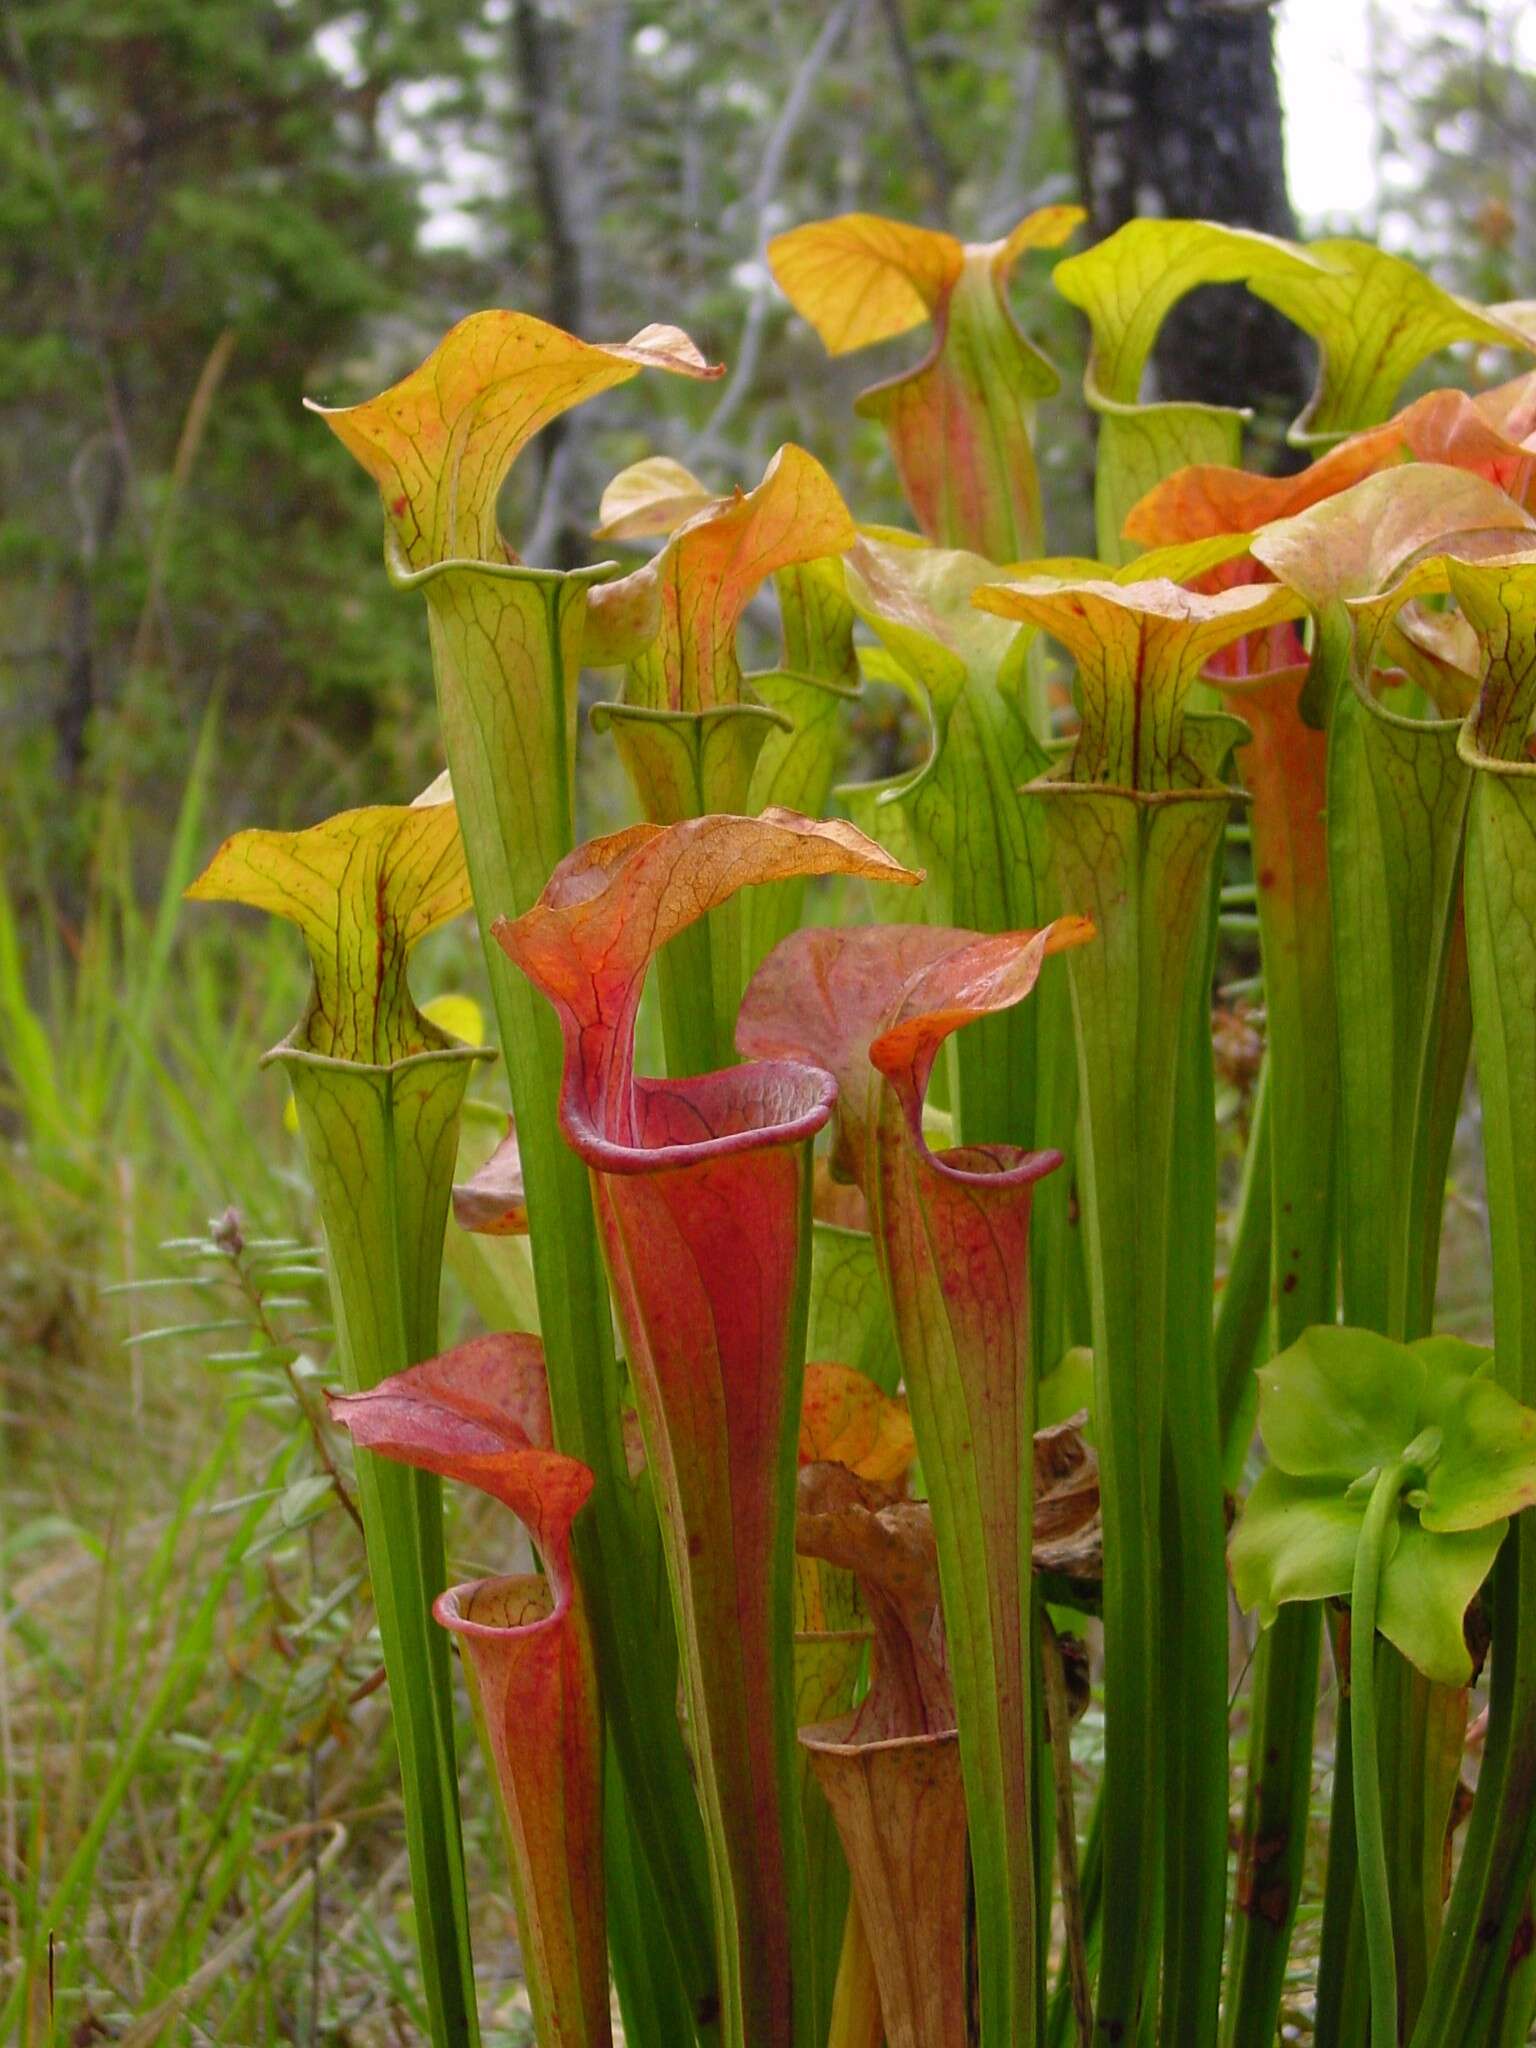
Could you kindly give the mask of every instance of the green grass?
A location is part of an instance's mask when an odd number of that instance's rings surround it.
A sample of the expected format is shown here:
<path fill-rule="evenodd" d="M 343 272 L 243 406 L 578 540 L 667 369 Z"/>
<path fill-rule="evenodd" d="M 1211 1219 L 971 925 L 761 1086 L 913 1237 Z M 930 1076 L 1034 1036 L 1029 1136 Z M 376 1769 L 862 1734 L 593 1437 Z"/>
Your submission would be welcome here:
<path fill-rule="evenodd" d="M 39 853 L 51 836 L 18 786 L 0 809 L 9 822 L 0 881 L 0 1954 L 0 2037 L 11 2043 L 414 2042 L 423 2033 L 394 1757 L 359 1533 L 347 1508 L 350 1450 L 320 1419 L 330 1339 L 310 1201 L 277 1081 L 257 1061 L 299 1014 L 306 980 L 292 935 L 255 918 L 236 926 L 182 907 L 179 896 L 217 835 L 206 814 L 215 732 L 201 735 L 150 908 L 135 898 L 132 821 L 115 811 L 100 821 L 83 906 L 63 901 Z M 486 2040 L 505 2048 L 530 2038 L 500 1844 L 466 1713 L 462 1753 Z M 452 1529 L 456 1564 L 503 1568 L 505 1530 L 467 1510 Z M 456 935 L 430 961 L 423 987 L 472 981 L 470 943 Z M 244 1249 L 209 1224 L 232 1205 L 243 1219 Z"/>

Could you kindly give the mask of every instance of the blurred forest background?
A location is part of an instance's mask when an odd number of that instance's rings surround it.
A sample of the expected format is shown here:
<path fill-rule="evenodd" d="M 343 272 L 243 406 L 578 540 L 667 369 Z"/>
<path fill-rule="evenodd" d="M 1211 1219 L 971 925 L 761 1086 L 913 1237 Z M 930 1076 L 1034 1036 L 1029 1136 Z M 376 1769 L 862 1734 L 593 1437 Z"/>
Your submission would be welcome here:
<path fill-rule="evenodd" d="M 754 481 L 781 440 L 797 439 L 828 463 L 861 518 L 902 518 L 879 430 L 850 411 L 877 363 L 832 364 L 774 291 L 762 248 L 780 227 L 863 208 L 995 238 L 1035 205 L 1082 196 L 1103 233 L 1132 209 L 1198 212 L 1291 233 L 1267 10 L 1177 0 L 362 0 L 0 0 L 0 1551 L 1 2006 L 33 2041 L 122 2038 L 125 2014 L 161 2015 L 132 2039 L 409 2041 L 414 2011 L 389 1761 L 353 1530 L 326 1475 L 313 1396 L 326 1341 L 307 1197 L 279 1091 L 255 1066 L 300 1007 L 298 944 L 286 931 L 180 911 L 179 890 L 229 829 L 309 822 L 349 803 L 406 800 L 438 769 L 424 620 L 385 584 L 375 491 L 299 401 L 361 398 L 412 367 L 453 320 L 482 305 L 520 306 L 596 339 L 671 320 L 731 369 L 721 386 L 641 379 L 548 433 L 515 474 L 504 522 L 529 560 L 581 560 L 605 479 L 645 453 L 673 454 L 720 488 Z M 1300 226 L 1379 234 L 1478 299 L 1527 298 L 1536 286 L 1536 77 L 1520 62 L 1516 0 L 1381 1 L 1367 15 L 1375 201 Z M 1017 312 L 1064 372 L 1041 426 L 1052 547 L 1089 544 L 1089 453 L 1077 318 L 1048 292 L 1048 260 L 1020 267 Z M 1194 303 L 1159 358 L 1166 394 L 1227 396 L 1219 380 L 1299 398 L 1308 366 Z M 912 759 L 923 736 L 875 694 L 853 739 L 870 770 Z M 469 941 L 453 933 L 424 962 L 423 994 L 477 983 Z M 505 1985 L 505 1902 L 487 1910 L 486 1972 Z M 502 1883 L 494 1844 L 470 1842 L 488 1900 Z M 615 823 L 616 790 L 589 787 L 589 824 Z M 491 2038 L 522 2039 L 514 1995 Z M 245 1231 L 203 1232 L 233 1202 Z"/>

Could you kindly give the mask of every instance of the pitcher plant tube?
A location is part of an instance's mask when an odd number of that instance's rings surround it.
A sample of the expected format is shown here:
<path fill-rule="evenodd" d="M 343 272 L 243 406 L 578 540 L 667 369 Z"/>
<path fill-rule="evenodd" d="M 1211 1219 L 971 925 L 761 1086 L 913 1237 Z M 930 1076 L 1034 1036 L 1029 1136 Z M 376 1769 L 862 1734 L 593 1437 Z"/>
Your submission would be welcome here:
<path fill-rule="evenodd" d="M 1536 1106 L 1532 717 L 1536 670 L 1536 323 L 1529 304 L 1482 307 L 1360 240 L 1287 241 L 1208 221 L 1140 220 L 1058 261 L 1079 211 L 1048 206 L 989 244 L 856 213 L 774 235 L 787 362 L 878 348 L 902 367 L 863 395 L 919 531 L 864 525 L 824 464 L 793 443 L 739 475 L 692 471 L 627 419 L 594 538 L 647 555 L 556 572 L 522 561 L 496 510 L 517 453 L 564 410 L 655 371 L 694 426 L 714 367 L 673 327 L 594 345 L 516 311 L 473 314 L 389 391 L 322 417 L 380 487 L 389 578 L 424 601 L 447 776 L 424 803 L 231 842 L 197 892 L 258 902 L 304 927 L 316 994 L 280 1059 L 319 1195 L 402 1778 L 427 2024 L 435 2043 L 476 2039 L 450 1720 L 438 1477 L 380 1451 L 501 1485 L 542 1551 L 540 1582 L 449 1601 L 501 1753 L 537 2027 L 548 2040 L 602 2041 L 609 1977 L 634 2048 L 1067 2047 L 1262 2048 L 1276 2033 L 1312 1873 L 1323 1866 L 1314 2021 L 1317 2048 L 1515 2048 L 1536 2006 L 1536 1527 L 1525 1500 L 1536 1214 L 1521 1149 Z M 1287 435 L 1312 461 L 1286 477 L 1245 472 L 1246 409 L 1162 401 L 1149 376 L 1166 316 L 1208 285 L 1244 288 L 1317 343 L 1317 386 Z M 1058 380 L 1026 333 L 1047 290 L 1085 316 L 1097 555 L 1052 556 L 1035 425 Z M 462 1104 L 473 1051 L 409 1000 L 406 951 L 473 895 L 511 1105 Z M 438 1269 L 461 1123 L 449 1305 L 488 1329 L 485 1372 L 548 1378 L 549 1425 L 476 1394 L 437 1330 Z M 580 848 L 583 667 L 645 823 Z M 1428 1334 L 1477 1263 L 1446 1188 L 1481 1151 L 1493 1248 L 1492 1302 L 1456 1300 L 1456 1326 L 1493 1352 Z M 1103 1613 L 1103 1759 L 1079 1844 L 1076 1612 Z M 1227 1488 L 1247 1493 L 1229 1562 L 1263 1624 L 1229 1702 Z M 1213 984 L 1233 974 L 1252 1049 L 1213 1059 Z M 1490 1707 L 1475 1796 L 1459 1784 L 1485 1634 Z M 1218 1312 L 1219 1156 L 1243 1191 Z M 1423 388 L 1442 348 L 1487 389 Z M 1313 1825 L 1315 1770 L 1332 1741 L 1332 1814 Z M 518 1690 L 559 1670 L 571 1715 Z M 1325 1631 L 1338 1698 L 1317 1714 Z"/>
<path fill-rule="evenodd" d="M 747 814 L 762 746 L 791 723 L 788 714 L 756 699 L 744 678 L 736 646 L 738 621 L 761 584 L 776 573 L 838 554 L 856 538 L 853 522 L 829 474 L 793 443 L 777 451 L 756 489 L 711 501 L 671 531 L 655 558 L 603 594 L 619 615 L 646 614 L 647 626 L 627 662 L 621 699 L 594 707 L 594 725 L 614 735 L 644 818 L 662 826 L 712 813 Z M 744 907 L 732 898 L 679 935 L 657 963 L 669 1071 L 701 1073 L 730 1059 L 730 1034 L 744 983 Z M 632 509 L 626 524 L 633 531 L 640 514 Z M 654 517 L 664 518 L 664 500 L 654 504 Z"/>
<path fill-rule="evenodd" d="M 489 937 L 492 920 L 529 908 L 574 840 L 577 687 L 592 591 L 614 572 L 606 567 L 558 572 L 523 565 L 496 525 L 498 496 L 520 449 L 550 420 L 649 369 L 698 379 L 720 375 L 678 329 L 653 325 L 622 344 L 590 344 L 521 312 L 485 311 L 459 322 L 419 368 L 377 397 L 320 416 L 378 484 L 385 517 L 385 564 L 395 586 L 425 598 L 442 738 L 461 820 L 530 1205 L 534 1270 L 557 1442 L 595 1472 L 594 1508 L 575 1534 L 578 1552 L 587 1551 L 592 1623 L 612 1732 L 642 1866 L 648 1930 L 640 1945 L 675 1959 L 677 2000 L 708 2033 L 720 1994 L 712 1976 L 707 1867 L 675 1714 L 676 1656 L 649 1594 L 659 1572 L 655 1516 L 624 1464 L 620 1392 L 600 1255 L 584 1172 L 559 1138 L 556 1113 L 562 1052 L 552 1018 Z"/>
<path fill-rule="evenodd" d="M 1029 214 L 997 243 L 966 245 L 939 231 L 857 212 L 798 227 L 771 239 L 766 252 L 777 283 L 833 355 L 859 350 L 931 323 L 935 335 L 928 355 L 914 368 L 876 384 L 860 396 L 856 410 L 885 426 L 904 493 L 923 532 L 941 545 L 969 550 L 1001 563 L 1039 552 L 1043 531 L 1039 480 L 1033 451 L 1037 402 L 1059 388 L 1058 372 L 1017 327 L 1007 296 L 1012 270 L 1026 252 L 1056 247 L 1069 238 L 1085 217 L 1077 206 L 1049 206 Z"/>
<path fill-rule="evenodd" d="M 854 828 L 772 812 L 757 820 L 719 815 L 665 827 L 641 826 L 589 843 L 559 865 L 539 901 L 518 920 L 497 925 L 496 938 L 557 1011 L 565 1045 L 561 1129 L 589 1172 L 661 1518 L 680 1649 L 686 1718 L 710 1851 L 725 2040 L 760 2048 L 809 2040 L 812 2002 L 794 1743 L 792 1644 L 793 1504 L 805 1330 L 811 1139 L 830 1115 L 834 1086 L 821 1069 L 787 1060 L 762 1061 L 683 1080 L 640 1080 L 633 1072 L 635 1022 L 644 977 L 658 949 L 744 885 L 815 872 L 898 879 L 904 871 Z"/>
<path fill-rule="evenodd" d="M 269 1055 L 291 1084 L 326 1243 L 341 1369 L 348 1388 L 360 1392 L 437 1351 L 439 1274 L 461 1106 L 472 1065 L 487 1054 L 454 1041 L 417 1011 L 405 979 L 409 952 L 427 933 L 470 908 L 469 883 L 455 810 L 450 802 L 350 810 L 303 832 L 244 831 L 225 843 L 187 894 L 261 908 L 300 926 L 314 973 L 308 1008 L 293 1033 Z M 408 1847 L 429 2019 L 436 2048 L 478 2039 L 454 1757 L 450 1676 L 445 1641 L 429 1624 L 429 1607 L 446 1580 L 439 1481 L 366 1457 L 359 1461 L 358 1492 L 404 1789 Z"/>
<path fill-rule="evenodd" d="M 543 1572 L 486 1579 L 443 1590 L 433 1607 L 437 1619 L 460 1643 L 488 1765 L 498 1788 L 517 1907 L 519 1942 L 530 1993 L 538 2048 L 611 2048 L 611 2031 L 602 1852 L 602 1727 L 591 1641 L 570 1552 L 571 1525 L 586 1505 L 593 1485 L 589 1469 L 553 1450 L 543 1355 L 536 1337 L 509 1334 L 481 1337 L 392 1377 L 366 1392 L 331 1397 L 331 1414 L 362 1448 L 487 1492 L 520 1518 L 536 1546 Z"/>
<path fill-rule="evenodd" d="M 1031 2038 L 1040 2017 L 1043 1928 L 1034 1847 L 1036 1694 L 1029 1575 L 1034 1382 L 1029 1345 L 1028 1238 L 1033 1185 L 1060 1162 L 1058 1153 L 976 1143 L 933 1153 L 922 1135 L 923 1098 L 935 1058 L 956 1028 L 1025 999 L 1049 952 L 1088 943 L 1092 927 L 1070 918 L 1042 931 L 985 936 L 941 927 L 870 927 L 797 933 L 775 950 L 749 986 L 736 1036 L 744 1054 L 818 1061 L 837 1078 L 837 1152 L 869 1204 L 934 1519 L 950 1641 L 975 1878 L 981 2035 L 988 2044 Z"/>

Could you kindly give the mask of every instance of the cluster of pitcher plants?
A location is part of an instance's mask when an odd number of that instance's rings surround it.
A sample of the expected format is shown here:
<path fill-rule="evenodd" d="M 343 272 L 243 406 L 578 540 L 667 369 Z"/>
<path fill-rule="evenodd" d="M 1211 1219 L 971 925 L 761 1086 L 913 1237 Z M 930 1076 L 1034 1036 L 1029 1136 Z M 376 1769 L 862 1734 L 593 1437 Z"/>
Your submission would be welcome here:
<path fill-rule="evenodd" d="M 662 455 L 625 470 L 604 494 L 596 533 L 637 562 L 557 572 L 522 563 L 497 526 L 498 495 L 518 451 L 557 414 L 639 374 L 719 375 L 676 328 L 593 345 L 515 311 L 470 316 L 392 389 L 320 416 L 380 487 L 390 579 L 426 609 L 447 773 L 416 801 L 229 840 L 191 893 L 259 906 L 299 925 L 314 968 L 310 1006 L 281 1047 L 325 1230 L 350 1431 L 399 1756 L 425 1996 L 438 2048 L 478 2040 L 453 1736 L 453 1638 L 503 1812 L 525 1975 L 541 2048 L 609 2043 L 615 1998 L 630 2048 L 1267 2047 L 1276 2037 L 1307 1853 L 1319 1706 L 1333 1725 L 1314 2038 L 1329 2048 L 1505 2048 L 1525 2040 L 1536 2002 L 1536 1171 L 1536 307 L 1478 308 L 1360 241 L 1295 244 L 1197 221 L 1139 221 L 1053 267 L 1054 285 L 1090 322 L 1097 559 L 1046 553 L 1034 417 L 1059 380 L 1014 320 L 1009 279 L 1079 229 L 1076 209 L 1049 208 L 990 246 L 859 214 L 793 229 L 768 251 L 781 289 L 832 354 L 929 328 L 927 353 L 857 402 L 884 430 L 916 530 L 861 525 L 820 462 L 788 444 L 757 478 L 699 480 Z M 1150 351 L 1173 304 L 1209 283 L 1241 284 L 1315 338 L 1320 376 L 1290 439 L 1306 465 L 1275 477 L 1240 467 L 1246 414 L 1141 396 Z M 1212 980 L 1231 919 L 1258 934 L 1264 1050 L 1239 1203 L 1219 1287 Z M 1474 1050 L 1493 1260 L 1492 1350 L 1433 1328 L 1447 1167 Z M 474 910 L 514 1116 L 486 1157 L 474 1045 L 414 1003 L 407 961 L 426 932 Z M 900 688 L 928 722 L 927 759 L 884 784 L 846 785 L 850 707 L 868 682 Z M 580 746 L 616 745 L 641 823 L 579 842 L 578 681 L 606 679 Z M 510 1576 L 447 1585 L 442 1481 L 501 1502 Z M 437 1320 L 445 1234 L 488 1329 L 442 1353 Z M 1450 344 L 1514 381 L 1403 395 Z M 737 628 L 761 590 L 777 606 L 778 661 L 744 674 Z M 1089 1695 L 1102 1703 L 1102 1768 L 1073 1765 Z"/>

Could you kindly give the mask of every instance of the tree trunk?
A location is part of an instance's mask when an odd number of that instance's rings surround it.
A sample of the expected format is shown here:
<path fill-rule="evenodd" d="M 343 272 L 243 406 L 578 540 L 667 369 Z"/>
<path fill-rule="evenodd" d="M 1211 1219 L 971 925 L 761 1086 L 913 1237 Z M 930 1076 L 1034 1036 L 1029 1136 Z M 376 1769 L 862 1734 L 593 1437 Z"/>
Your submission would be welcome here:
<path fill-rule="evenodd" d="M 543 229 L 548 270 L 544 315 L 554 325 L 580 337 L 586 321 L 583 267 L 571 202 L 570 171 L 563 146 L 561 85 L 558 62 L 538 0 L 513 0 L 510 20 L 529 181 Z M 568 489 L 581 430 L 575 414 L 557 417 L 540 434 L 537 445 L 542 483 L 541 500 L 527 544 L 528 558 L 568 570 L 584 559 L 585 537 L 570 514 Z"/>
<path fill-rule="evenodd" d="M 1269 0 L 1054 0 L 1053 26 L 1065 71 L 1082 187 L 1096 237 L 1106 235 L 1135 215 L 1203 218 L 1289 237 L 1297 230 L 1286 186 L 1282 115 L 1274 64 L 1273 21 Z M 1206 287 L 1190 295 L 1166 321 L 1154 356 L 1155 397 L 1257 407 L 1290 420 L 1305 404 L 1314 374 L 1311 343 L 1281 316 L 1237 286 Z"/>

